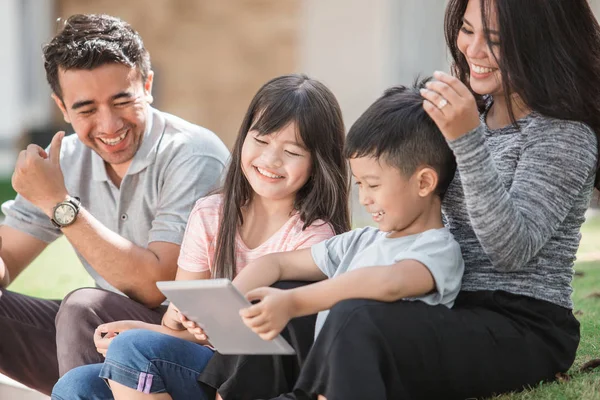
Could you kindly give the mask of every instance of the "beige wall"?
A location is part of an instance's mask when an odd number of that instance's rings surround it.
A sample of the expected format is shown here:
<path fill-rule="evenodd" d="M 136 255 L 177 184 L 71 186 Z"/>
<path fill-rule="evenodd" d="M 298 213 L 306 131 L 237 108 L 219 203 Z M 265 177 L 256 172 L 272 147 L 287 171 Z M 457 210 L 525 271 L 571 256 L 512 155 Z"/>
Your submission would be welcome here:
<path fill-rule="evenodd" d="M 57 0 L 57 15 L 63 18 L 75 13 L 105 13 L 115 15 L 127 21 L 140 33 L 151 56 L 153 68 L 156 74 L 154 93 L 157 107 L 211 129 L 220 136 L 229 147 L 233 143 L 243 116 L 253 95 L 264 82 L 273 77 L 296 70 L 300 0 L 231 0 L 225 1 L 197 0 Z"/>

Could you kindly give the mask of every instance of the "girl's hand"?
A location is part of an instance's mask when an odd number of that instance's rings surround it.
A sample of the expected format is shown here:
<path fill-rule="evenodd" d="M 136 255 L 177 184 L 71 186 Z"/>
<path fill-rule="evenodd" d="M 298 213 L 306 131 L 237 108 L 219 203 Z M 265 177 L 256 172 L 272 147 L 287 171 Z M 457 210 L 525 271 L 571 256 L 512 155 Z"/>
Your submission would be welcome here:
<path fill-rule="evenodd" d="M 480 125 L 479 114 L 474 96 L 464 84 L 458 79 L 443 72 L 437 71 L 433 74 L 437 81 L 431 81 L 426 84 L 427 89 L 421 89 L 421 94 L 425 100 L 423 104 L 424 109 L 437 125 L 447 140 L 454 140 L 459 138 Z"/>
<path fill-rule="evenodd" d="M 150 324 L 140 321 L 134 321 L 126 320 L 124 321 L 117 321 L 101 325 L 97 327 L 94 333 L 94 341 L 97 351 L 105 357 L 111 341 L 121 332 L 132 329 L 149 329 Z"/>
<path fill-rule="evenodd" d="M 202 341 L 208 341 L 208 337 L 201 327 L 198 326 L 195 322 L 188 319 L 181 313 L 179 313 L 180 319 L 181 324 L 187 329 L 189 333 L 193 335 L 197 340 Z"/>
<path fill-rule="evenodd" d="M 267 287 L 263 287 L 252 290 L 245 295 L 249 301 L 260 300 L 260 302 L 240 311 L 240 315 L 246 325 L 256 333 L 264 340 L 272 340 L 282 331 L 290 319 L 294 317 L 293 308 L 292 294 L 290 290 L 281 290 Z"/>

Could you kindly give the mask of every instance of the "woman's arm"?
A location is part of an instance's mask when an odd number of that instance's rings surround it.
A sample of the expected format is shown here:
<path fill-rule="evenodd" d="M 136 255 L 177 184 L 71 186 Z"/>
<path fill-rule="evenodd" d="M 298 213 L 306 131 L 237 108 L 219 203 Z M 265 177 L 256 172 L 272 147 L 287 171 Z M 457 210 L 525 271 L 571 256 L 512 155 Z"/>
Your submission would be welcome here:
<path fill-rule="evenodd" d="M 426 99 L 424 108 L 436 123 L 448 141 L 455 154 L 471 224 L 484 250 L 497 270 L 507 271 L 518 270 L 530 261 L 552 236 L 570 211 L 586 183 L 590 181 L 595 167 L 597 154 L 596 138 L 590 128 L 581 123 L 548 119 L 542 119 L 525 128 L 526 141 L 517 161 L 517 165 L 510 189 L 505 188 L 497 168 L 499 160 L 494 160 L 485 142 L 483 126 L 473 125 L 477 112 L 473 96 L 459 80 L 446 74 L 435 73 L 435 77 L 440 80 L 429 86 L 430 90 L 423 94 Z M 441 110 L 433 105 L 440 94 L 449 101 Z"/>

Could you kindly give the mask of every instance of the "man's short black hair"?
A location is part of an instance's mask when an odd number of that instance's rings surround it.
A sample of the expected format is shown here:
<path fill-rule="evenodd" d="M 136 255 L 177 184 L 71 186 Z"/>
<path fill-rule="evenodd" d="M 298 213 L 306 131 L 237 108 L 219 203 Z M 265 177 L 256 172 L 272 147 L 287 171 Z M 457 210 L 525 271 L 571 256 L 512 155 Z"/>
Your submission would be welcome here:
<path fill-rule="evenodd" d="M 437 126 L 423 108 L 423 99 L 419 91 L 430 78 L 421 81 L 417 80 L 412 87 L 398 86 L 389 89 L 367 109 L 353 125 L 348 133 L 345 145 L 344 154 L 346 158 L 367 157 L 372 157 L 383 160 L 390 165 L 399 169 L 405 176 L 410 177 L 420 166 L 429 166 L 437 172 L 439 181 L 435 192 L 442 199 L 455 174 L 456 164 L 454 156 L 445 139 Z"/>
<path fill-rule="evenodd" d="M 150 57 L 139 34 L 126 22 L 118 18 L 107 15 L 83 14 L 78 14 L 70 17 L 65 21 L 62 29 L 51 41 L 43 47 L 44 65 L 48 82 L 54 93 L 62 100 L 62 93 L 59 83 L 58 73 L 60 68 L 65 70 L 76 69 L 83 69 L 90 70 L 103 65 L 112 63 L 121 64 L 132 68 L 136 66 L 139 71 L 143 82 L 147 79 L 150 69 Z"/>

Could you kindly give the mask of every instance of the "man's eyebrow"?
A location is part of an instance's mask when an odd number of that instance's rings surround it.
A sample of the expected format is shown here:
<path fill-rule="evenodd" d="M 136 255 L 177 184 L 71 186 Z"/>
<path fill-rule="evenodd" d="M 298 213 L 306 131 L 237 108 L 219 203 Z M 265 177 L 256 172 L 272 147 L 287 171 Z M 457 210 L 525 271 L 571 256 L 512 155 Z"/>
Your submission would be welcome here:
<path fill-rule="evenodd" d="M 72 110 L 76 110 L 83 107 L 93 104 L 94 104 L 94 101 L 90 100 L 82 100 L 84 101 L 79 101 L 74 103 L 71 107 Z"/>
<path fill-rule="evenodd" d="M 111 99 L 112 101 L 123 98 L 129 98 L 133 97 L 133 95 L 132 93 L 127 91 L 122 91 L 124 92 L 116 93 L 118 94 L 112 96 Z"/>

